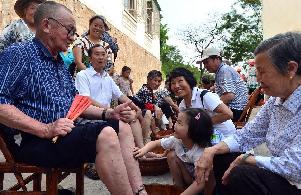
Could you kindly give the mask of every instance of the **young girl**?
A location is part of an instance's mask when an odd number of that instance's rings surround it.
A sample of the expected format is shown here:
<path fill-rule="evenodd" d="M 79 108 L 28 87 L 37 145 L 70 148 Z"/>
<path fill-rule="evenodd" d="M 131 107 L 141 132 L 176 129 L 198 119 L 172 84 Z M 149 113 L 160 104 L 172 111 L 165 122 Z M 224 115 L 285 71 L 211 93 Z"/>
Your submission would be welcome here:
<path fill-rule="evenodd" d="M 159 140 L 149 142 L 142 149 L 134 148 L 134 156 L 137 158 L 142 156 L 156 147 L 161 146 L 165 149 L 172 149 L 173 151 L 169 152 L 167 156 L 169 167 L 173 178 L 176 185 L 183 188 L 187 188 L 182 194 L 197 194 L 204 190 L 205 183 L 197 184 L 194 180 L 195 176 L 194 172 L 194 168 L 203 151 L 205 147 L 211 146 L 211 137 L 213 133 L 213 127 L 212 123 L 211 118 L 204 110 L 197 108 L 191 108 L 183 110 L 179 113 L 177 121 L 175 125 L 175 131 L 174 135 L 167 138 L 163 138 Z"/>

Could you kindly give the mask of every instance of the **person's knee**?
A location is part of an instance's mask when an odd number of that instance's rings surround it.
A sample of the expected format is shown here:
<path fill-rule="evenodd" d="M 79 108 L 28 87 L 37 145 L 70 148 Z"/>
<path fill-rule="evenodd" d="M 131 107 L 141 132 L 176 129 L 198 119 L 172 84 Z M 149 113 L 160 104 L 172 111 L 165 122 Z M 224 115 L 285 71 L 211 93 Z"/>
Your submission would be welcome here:
<path fill-rule="evenodd" d="M 175 162 L 178 158 L 176 155 L 175 151 L 169 151 L 167 154 L 167 161 L 171 162 Z"/>
<path fill-rule="evenodd" d="M 119 143 L 117 135 L 115 131 L 112 127 L 106 127 L 102 129 L 102 130 L 98 136 L 97 143 L 97 147 L 101 145 L 105 145 L 109 147 L 106 148 L 113 148 L 118 147 Z"/>
<path fill-rule="evenodd" d="M 130 135 L 132 135 L 132 131 L 130 126 L 129 124 L 122 121 L 119 121 L 119 135 L 125 136 Z"/>
<path fill-rule="evenodd" d="M 150 110 L 148 110 L 145 112 L 144 119 L 147 120 L 151 120 L 152 116 L 152 114 Z"/>

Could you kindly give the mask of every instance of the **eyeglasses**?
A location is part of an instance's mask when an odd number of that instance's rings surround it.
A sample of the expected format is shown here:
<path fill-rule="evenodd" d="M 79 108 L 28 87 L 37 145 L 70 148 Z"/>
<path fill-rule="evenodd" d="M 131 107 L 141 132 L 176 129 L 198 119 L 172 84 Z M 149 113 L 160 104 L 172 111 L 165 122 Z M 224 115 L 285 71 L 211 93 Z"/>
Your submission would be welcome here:
<path fill-rule="evenodd" d="M 46 19 L 51 20 L 52 20 L 56 22 L 66 29 L 68 34 L 67 34 L 69 37 L 77 35 L 76 30 L 76 28 L 74 27 L 69 28 L 67 27 L 57 20 L 53 18 L 50 17 Z"/>

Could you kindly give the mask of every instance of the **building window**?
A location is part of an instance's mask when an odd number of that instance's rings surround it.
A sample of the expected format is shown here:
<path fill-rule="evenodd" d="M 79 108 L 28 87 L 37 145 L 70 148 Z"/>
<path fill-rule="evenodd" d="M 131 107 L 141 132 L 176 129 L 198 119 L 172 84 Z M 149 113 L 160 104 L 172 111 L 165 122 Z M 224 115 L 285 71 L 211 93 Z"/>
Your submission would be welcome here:
<path fill-rule="evenodd" d="M 153 18 L 153 6 L 152 1 L 147 1 L 146 12 L 146 33 L 151 35 L 152 34 Z"/>
<path fill-rule="evenodd" d="M 135 18 L 137 18 L 137 0 L 124 0 L 124 9 L 129 13 Z"/>

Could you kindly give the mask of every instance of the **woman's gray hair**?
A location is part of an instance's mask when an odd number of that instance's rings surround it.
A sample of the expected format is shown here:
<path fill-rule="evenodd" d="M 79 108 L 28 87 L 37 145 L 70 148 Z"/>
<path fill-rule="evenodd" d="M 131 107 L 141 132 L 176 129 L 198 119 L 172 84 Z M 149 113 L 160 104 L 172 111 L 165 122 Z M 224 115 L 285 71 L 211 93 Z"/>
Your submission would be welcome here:
<path fill-rule="evenodd" d="M 288 70 L 287 63 L 290 61 L 294 61 L 298 64 L 298 68 L 296 73 L 297 75 L 301 75 L 301 65 L 300 67 L 301 61 L 301 33 L 299 32 L 289 32 L 282 34 L 278 34 L 273 37 L 272 37 L 261 42 L 257 47 L 254 52 L 254 55 L 258 55 L 258 54 L 266 52 L 272 62 L 273 65 L 278 69 L 280 73 L 285 74 L 287 74 Z"/>
<path fill-rule="evenodd" d="M 151 80 L 157 77 L 160 77 L 162 80 L 162 73 L 160 71 L 156 70 L 153 70 L 149 72 L 147 76 L 148 77 L 146 78 Z"/>

